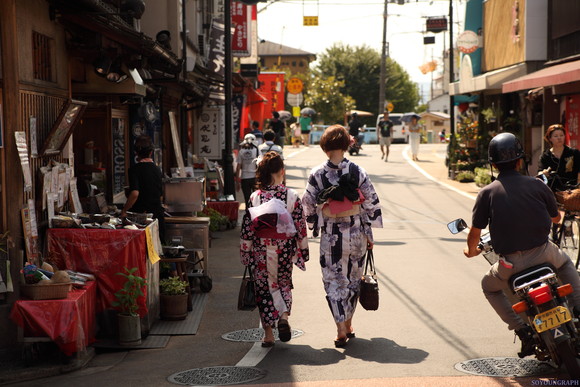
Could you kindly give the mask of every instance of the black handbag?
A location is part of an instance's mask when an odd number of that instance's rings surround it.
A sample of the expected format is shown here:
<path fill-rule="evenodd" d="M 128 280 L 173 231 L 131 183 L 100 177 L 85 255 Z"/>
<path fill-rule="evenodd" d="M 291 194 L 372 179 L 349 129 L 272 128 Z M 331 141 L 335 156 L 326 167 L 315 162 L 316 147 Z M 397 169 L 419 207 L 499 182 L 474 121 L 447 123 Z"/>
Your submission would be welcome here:
<path fill-rule="evenodd" d="M 256 302 L 255 293 L 255 283 L 252 272 L 246 265 L 240 288 L 238 300 L 238 310 L 253 311 L 257 306 Z"/>
<path fill-rule="evenodd" d="M 361 279 L 359 300 L 361 305 L 364 309 L 373 311 L 378 309 L 379 303 L 379 292 L 374 263 L 374 259 L 372 250 L 367 250 L 366 264 L 364 274 Z"/>

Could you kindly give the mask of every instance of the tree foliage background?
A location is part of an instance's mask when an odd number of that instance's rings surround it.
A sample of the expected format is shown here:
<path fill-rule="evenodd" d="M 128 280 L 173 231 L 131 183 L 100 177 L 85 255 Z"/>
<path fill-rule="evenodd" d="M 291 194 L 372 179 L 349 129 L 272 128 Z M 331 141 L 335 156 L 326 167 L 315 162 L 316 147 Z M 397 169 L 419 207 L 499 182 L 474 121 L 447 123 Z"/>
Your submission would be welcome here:
<path fill-rule="evenodd" d="M 319 113 L 318 118 L 327 123 L 343 122 L 345 112 L 351 109 L 357 109 L 378 114 L 380 69 L 380 53 L 366 45 L 353 47 L 340 43 L 336 43 L 319 56 L 317 66 L 313 69 L 305 97 L 306 106 L 311 106 Z M 396 62 L 387 57 L 386 68 L 385 100 L 394 104 L 396 112 L 405 112 L 414 111 L 420 100 L 418 85 L 412 82 L 407 72 Z"/>

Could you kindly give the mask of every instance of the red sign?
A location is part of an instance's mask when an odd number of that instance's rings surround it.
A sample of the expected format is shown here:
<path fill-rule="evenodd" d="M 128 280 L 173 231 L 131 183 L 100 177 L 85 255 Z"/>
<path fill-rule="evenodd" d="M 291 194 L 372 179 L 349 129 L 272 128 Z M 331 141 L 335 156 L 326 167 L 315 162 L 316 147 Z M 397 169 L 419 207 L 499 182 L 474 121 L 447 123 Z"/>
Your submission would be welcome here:
<path fill-rule="evenodd" d="M 250 47 L 251 29 L 251 14 L 252 7 L 237 1 L 231 1 L 231 10 L 232 28 L 234 28 L 234 32 L 232 38 L 232 55 L 239 57 L 245 57 L 250 56 L 250 52 L 251 46 Z"/>
<path fill-rule="evenodd" d="M 580 129 L 579 125 L 580 113 L 580 95 L 571 95 L 566 97 L 566 122 L 565 129 L 568 134 L 570 139 L 569 144 L 570 147 L 576 149 L 580 146 Z"/>
<path fill-rule="evenodd" d="M 260 83 L 259 93 L 265 97 L 268 101 L 264 103 L 264 112 L 268 113 L 274 111 L 284 110 L 284 73 L 261 73 L 257 76 Z"/>
<path fill-rule="evenodd" d="M 433 32 L 435 33 L 445 31 L 447 30 L 447 19 L 444 17 L 431 17 L 433 18 L 428 18 L 426 21 L 426 28 L 427 32 Z"/>

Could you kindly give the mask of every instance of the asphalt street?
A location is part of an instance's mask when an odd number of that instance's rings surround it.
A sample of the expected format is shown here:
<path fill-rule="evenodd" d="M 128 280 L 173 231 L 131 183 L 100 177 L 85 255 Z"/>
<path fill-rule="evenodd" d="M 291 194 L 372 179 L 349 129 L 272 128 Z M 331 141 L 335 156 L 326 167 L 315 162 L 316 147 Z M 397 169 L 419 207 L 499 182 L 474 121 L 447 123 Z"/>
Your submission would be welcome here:
<path fill-rule="evenodd" d="M 381 201 L 384 227 L 375 231 L 375 256 L 380 288 L 380 306 L 378 311 L 366 311 L 359 307 L 352 322 L 357 336 L 343 349 L 334 348 L 335 326 L 325 300 L 318 261 L 319 243 L 317 237 L 309 240 L 311 258 L 306 271 L 294 270 L 294 301 L 290 323 L 293 329 L 304 332 L 287 343 L 276 342 L 274 348 L 264 349 L 257 343 L 224 341 L 221 337 L 224 333 L 259 327 L 258 312 L 239 312 L 236 308 L 237 294 L 243 269 L 238 258 L 238 229 L 217 233 L 210 250 L 210 273 L 214 281 L 198 333 L 193 336 L 173 336 L 166 348 L 99 353 L 84 369 L 67 374 L 35 381 L 34 385 L 53 386 L 80 384 L 87 386 L 170 386 L 168 375 L 188 369 L 221 366 L 253 366 L 265 371 L 265 377 L 254 382 L 259 385 L 304 386 L 342 385 L 355 386 L 520 386 L 538 385 L 560 375 L 552 374 L 542 378 L 502 378 L 470 375 L 457 370 L 454 365 L 468 360 L 495 357 L 516 357 L 519 345 L 485 300 L 479 283 L 489 264 L 481 257 L 466 259 L 462 253 L 466 234 L 451 235 L 445 224 L 458 217 L 469 220 L 477 189 L 473 183 L 465 184 L 449 181 L 444 163 L 445 144 L 421 144 L 418 162 L 410 161 L 405 144 L 392 145 L 388 163 L 380 159 L 379 145 L 365 145 L 360 155 L 349 157 L 367 170 Z M 302 193 L 311 167 L 326 161 L 319 146 L 297 148 L 285 147 L 287 185 Z"/>

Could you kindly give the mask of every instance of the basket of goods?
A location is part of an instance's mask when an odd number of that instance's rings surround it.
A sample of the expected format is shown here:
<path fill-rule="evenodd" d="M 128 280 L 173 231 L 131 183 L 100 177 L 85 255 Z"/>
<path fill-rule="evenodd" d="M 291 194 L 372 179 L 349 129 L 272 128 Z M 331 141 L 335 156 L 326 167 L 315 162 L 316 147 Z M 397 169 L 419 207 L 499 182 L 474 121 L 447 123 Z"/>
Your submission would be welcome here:
<path fill-rule="evenodd" d="M 580 190 L 578 187 L 577 189 L 561 191 L 555 193 L 556 198 L 558 203 L 562 204 L 565 209 L 571 211 L 580 211 Z"/>
<path fill-rule="evenodd" d="M 25 283 L 21 285 L 21 292 L 27 297 L 33 300 L 62 299 L 67 298 L 69 290 L 71 290 L 72 284 L 69 274 L 65 271 L 57 271 L 53 273 L 51 271 L 38 268 L 36 265 L 26 265 L 22 271 Z"/>
<path fill-rule="evenodd" d="M 51 218 L 51 227 L 56 228 L 74 228 L 79 226 L 80 222 L 81 221 L 70 216 L 61 215 L 57 215 L 57 216 Z"/>

